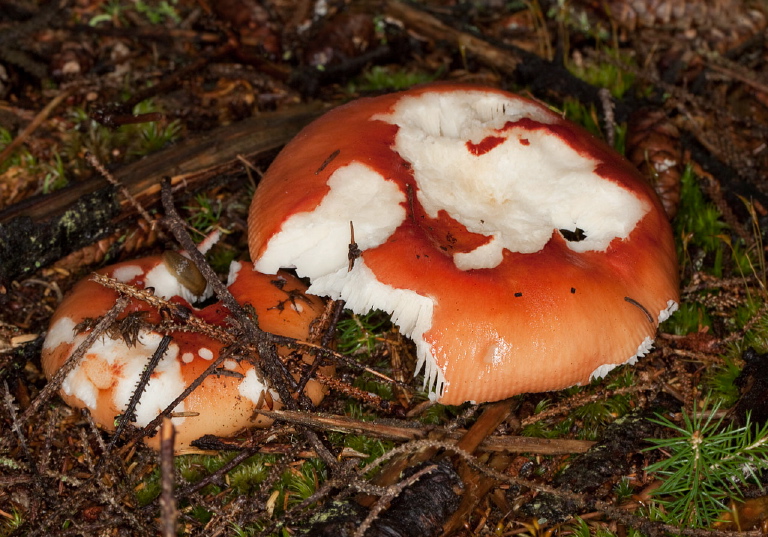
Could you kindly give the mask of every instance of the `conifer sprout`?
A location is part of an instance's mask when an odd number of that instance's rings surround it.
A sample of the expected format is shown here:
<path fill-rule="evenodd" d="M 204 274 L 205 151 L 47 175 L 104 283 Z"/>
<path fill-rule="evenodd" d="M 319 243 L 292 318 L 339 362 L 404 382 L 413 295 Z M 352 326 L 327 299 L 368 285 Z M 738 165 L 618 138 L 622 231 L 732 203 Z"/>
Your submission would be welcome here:
<path fill-rule="evenodd" d="M 449 404 L 498 400 L 520 393 L 560 389 L 603 376 L 620 363 L 633 363 L 650 350 L 659 324 L 676 310 L 679 297 L 676 254 L 671 229 L 657 196 L 636 169 L 604 143 L 537 103 L 497 89 L 453 84 L 436 84 L 370 99 L 360 99 L 332 111 L 304 129 L 277 157 L 257 188 L 249 215 L 249 242 L 256 269 L 268 273 L 290 267 L 311 280 L 310 293 L 345 300 L 348 308 L 361 315 L 374 308 L 388 312 L 401 331 L 416 343 L 419 369 L 424 369 L 425 386 L 438 401 Z"/>

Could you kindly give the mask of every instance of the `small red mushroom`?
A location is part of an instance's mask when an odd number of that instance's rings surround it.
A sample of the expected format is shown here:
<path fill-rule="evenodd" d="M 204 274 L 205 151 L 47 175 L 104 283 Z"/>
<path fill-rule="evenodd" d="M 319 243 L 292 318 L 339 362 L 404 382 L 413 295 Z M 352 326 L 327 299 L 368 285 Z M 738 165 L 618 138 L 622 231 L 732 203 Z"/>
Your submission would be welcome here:
<path fill-rule="evenodd" d="M 162 320 L 162 314 L 141 300 L 132 299 L 118 319 L 118 323 L 132 315 L 137 321 L 134 344 L 126 343 L 132 337 L 109 331 L 99 338 L 63 382 L 59 395 L 72 407 L 89 409 L 96 423 L 108 430 L 115 430 L 115 417 L 125 412 L 144 368 L 166 334 L 173 338 L 140 398 L 135 414 L 137 427 L 144 427 L 172 402 L 216 360 L 226 344 L 209 336 L 181 328 L 161 331 L 157 326 Z M 246 427 L 270 425 L 271 421 L 253 412 L 268 406 L 281 407 L 278 394 L 267 385 L 249 360 L 234 357 L 224 360 L 219 373 L 208 376 L 173 412 L 185 414 L 172 420 L 176 428 L 176 448 L 179 453 L 187 450 L 192 441 L 206 434 L 229 436 Z M 302 340 L 307 338 L 311 324 L 323 310 L 320 299 L 303 294 L 307 286 L 290 274 L 264 275 L 253 271 L 250 263 L 234 262 L 230 268 L 229 289 L 239 302 L 252 305 L 262 330 Z M 140 289 L 152 287 L 155 295 L 188 308 L 190 314 L 215 326 L 225 327 L 228 310 L 219 302 L 197 309 L 191 305 L 204 294 L 205 283 L 194 265 L 178 253 L 165 254 L 111 265 L 97 272 Z M 42 353 L 42 365 L 49 380 L 86 337 L 90 330 L 88 321 L 103 315 L 115 304 L 119 294 L 87 278 L 78 283 L 62 302 L 53 315 Z M 304 392 L 317 404 L 325 393 L 319 383 L 310 380 Z M 157 448 L 157 435 L 146 442 Z"/>
<path fill-rule="evenodd" d="M 419 363 L 425 370 L 425 384 L 443 404 L 491 401 L 522 393 L 555 390 L 601 377 L 618 364 L 634 362 L 650 350 L 658 325 L 676 310 L 679 294 L 676 256 L 671 229 L 658 198 L 636 169 L 603 142 L 536 102 L 499 90 L 475 86 L 440 84 L 353 102 L 333 110 L 304 129 L 276 158 L 256 190 L 249 214 L 249 242 L 256 269 L 270 274 L 289 266 L 312 281 L 308 292 L 343 300 L 357 314 L 376 308 L 389 312 L 401 331 L 415 340 Z M 356 256 L 350 255 L 350 243 L 356 243 Z"/>

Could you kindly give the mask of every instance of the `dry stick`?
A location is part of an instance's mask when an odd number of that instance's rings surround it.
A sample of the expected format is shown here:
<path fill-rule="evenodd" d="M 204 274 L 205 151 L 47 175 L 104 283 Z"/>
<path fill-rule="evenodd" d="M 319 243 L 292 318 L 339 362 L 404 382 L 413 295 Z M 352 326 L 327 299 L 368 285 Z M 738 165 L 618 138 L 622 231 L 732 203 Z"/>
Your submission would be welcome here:
<path fill-rule="evenodd" d="M 320 339 L 320 343 L 321 347 L 326 347 L 330 344 L 336 329 L 337 324 L 343 311 L 344 301 L 338 301 L 329 302 L 324 313 L 322 323 L 327 323 L 323 334 Z M 323 357 L 316 355 L 315 359 L 312 364 L 302 376 L 299 381 L 297 388 L 297 393 L 303 393 L 307 383 L 316 375 L 319 368 L 324 361 Z M 310 338 L 316 340 L 317 338 Z"/>
<path fill-rule="evenodd" d="M 615 104 L 612 99 L 610 91 L 606 88 L 602 88 L 598 91 L 598 95 L 603 111 L 603 116 L 606 139 L 609 146 L 613 147 L 615 142 L 616 128 L 616 124 L 614 112 L 615 110 Z"/>
<path fill-rule="evenodd" d="M 91 279 L 97 283 L 122 295 L 139 300 L 161 312 L 166 311 L 176 318 L 183 320 L 183 324 L 176 324 L 172 321 L 157 325 L 158 330 L 176 331 L 187 330 L 202 334 L 226 344 L 233 344 L 238 340 L 235 336 L 223 329 L 215 326 L 197 317 L 189 315 L 189 310 L 182 305 L 157 296 L 146 289 L 140 289 L 105 275 L 94 273 Z"/>
<path fill-rule="evenodd" d="M 161 487 L 160 503 L 162 518 L 162 537 L 175 537 L 177 534 L 177 524 L 178 512 L 174 495 L 174 452 L 175 430 L 171 421 L 169 418 L 164 418 L 160 431 L 161 438 L 160 449 Z"/>
<path fill-rule="evenodd" d="M 183 489 L 179 490 L 175 497 L 182 499 L 193 494 L 208 485 L 219 481 L 221 477 L 257 452 L 260 447 L 254 446 L 240 452 L 231 460 L 214 472 L 197 482 Z M 151 508 L 151 503 L 143 509 Z"/>
<path fill-rule="evenodd" d="M 277 392 L 283 404 L 290 409 L 297 409 L 297 403 L 292 397 L 287 385 L 286 379 L 282 376 L 281 365 L 274 345 L 248 316 L 243 307 L 237 302 L 206 261 L 202 253 L 197 250 L 196 245 L 184 228 L 183 223 L 174 206 L 170 182 L 166 179 L 162 185 L 161 199 L 166 215 L 163 222 L 190 257 L 213 290 L 215 294 L 234 316 L 232 320 L 236 327 L 240 329 L 248 341 L 256 346 L 262 365 L 255 360 L 251 360 L 257 373 L 266 373 L 266 378 Z M 336 465 L 336 459 L 324 445 L 313 431 L 307 429 L 303 431 L 320 457 L 333 469 Z"/>
<path fill-rule="evenodd" d="M 460 49 L 476 55 L 477 60 L 508 75 L 514 73 L 522 61 L 512 50 L 494 46 L 485 40 L 468 33 L 452 28 L 426 12 L 401 1 L 390 1 L 386 3 L 386 14 L 402 21 L 408 29 L 414 29 L 421 34 L 436 40 L 441 39 L 451 41 Z"/>
<path fill-rule="evenodd" d="M 64 363 L 32 402 L 29 407 L 20 417 L 20 423 L 26 422 L 32 415 L 36 413 L 40 406 L 57 392 L 68 375 L 79 363 L 87 351 L 106 330 L 111 327 L 121 312 L 126 308 L 130 301 L 129 297 L 120 297 L 115 303 L 113 307 L 105 314 L 83 341 Z"/>
<path fill-rule="evenodd" d="M 3 383 L 4 393 L 3 401 L 11 419 L 11 427 L 17 438 L 20 446 L 30 464 L 30 466 L 35 472 L 36 475 L 39 471 L 33 462 L 34 460 L 28 446 L 25 435 L 21 428 L 21 425 L 17 417 L 16 409 L 12 395 L 11 396 L 7 382 L 4 379 Z"/>
<path fill-rule="evenodd" d="M 112 471 L 118 476 L 115 478 L 117 490 L 127 496 L 134 494 L 129 485 L 130 481 L 124 465 L 120 463 L 112 457 L 107 457 L 107 446 L 102 436 L 100 428 L 95 422 L 90 412 L 86 409 L 82 409 L 81 414 L 86 421 L 91 432 L 91 436 L 96 442 L 102 455 L 99 459 L 94 471 L 98 474 L 96 479 L 102 479 L 102 474 L 106 468 L 111 467 Z M 91 444 L 87 443 L 83 447 L 85 448 Z"/>
<path fill-rule="evenodd" d="M 30 124 L 8 145 L 4 149 L 0 154 L 0 163 L 4 162 L 39 126 L 43 123 L 54 109 L 65 99 L 69 96 L 70 92 L 68 90 L 59 94 L 48 103 L 41 112 L 37 114 Z"/>
<path fill-rule="evenodd" d="M 128 509 L 124 502 L 117 500 L 119 493 L 125 494 L 128 481 L 124 474 L 119 478 L 115 479 L 119 484 L 114 484 L 102 478 L 101 471 L 105 457 L 101 457 L 97 464 L 93 459 L 90 441 L 86 432 L 80 428 L 79 433 L 82 449 L 82 455 L 92 475 L 80 488 L 84 486 L 89 486 L 93 492 L 98 493 L 98 497 L 103 503 L 111 505 L 114 510 L 130 521 L 132 527 L 137 528 L 141 526 L 139 520 L 132 511 Z M 103 449 L 104 447 L 101 437 L 93 420 L 89 419 L 89 425 L 99 439 L 99 443 Z M 116 469 L 123 466 L 115 464 Z M 89 415 L 86 411 L 82 413 Z"/>
<path fill-rule="evenodd" d="M 265 339 L 263 331 L 250 321 L 244 308 L 238 303 L 207 262 L 203 254 L 198 250 L 196 245 L 184 228 L 183 222 L 175 208 L 172 196 L 170 180 L 163 180 L 161 197 L 164 210 L 166 215 L 162 222 L 167 229 L 171 232 L 201 273 L 211 287 L 215 295 L 233 315 L 232 321 L 237 329 L 243 332 L 251 343 L 258 347 L 262 345 Z M 260 367 L 256 371 L 261 373 Z"/>
<path fill-rule="evenodd" d="M 457 530 L 464 524 L 465 520 L 496 483 L 494 480 L 484 475 L 477 475 L 465 464 L 456 464 L 458 474 L 464 484 L 464 490 L 458 508 L 443 525 L 443 536 Z M 514 404 L 513 399 L 509 398 L 489 405 L 484 408 L 483 412 L 476 421 L 457 443 L 456 447 L 467 453 L 472 454 L 477 450 L 479 446 L 509 415 Z M 494 453 L 488 460 L 487 465 L 498 470 L 505 470 L 511 462 L 511 455 L 507 453 Z"/>
<path fill-rule="evenodd" d="M 612 390 L 601 390 L 597 393 L 591 394 L 576 394 L 536 414 L 530 416 L 521 421 L 521 426 L 525 426 L 545 420 L 558 415 L 570 412 L 573 408 L 586 405 L 586 404 L 600 400 L 604 400 L 610 397 L 640 392 L 649 390 L 649 386 L 645 384 L 636 385 L 619 388 Z"/>
<path fill-rule="evenodd" d="M 115 178 L 103 165 L 96 156 L 87 152 L 86 157 L 87 162 L 93 167 L 111 184 L 117 188 L 120 192 L 136 210 L 154 230 L 155 224 L 150 214 L 146 210 L 130 192 L 127 187 Z"/>
<path fill-rule="evenodd" d="M 54 431 L 56 427 L 56 422 L 55 418 L 59 417 L 55 411 L 50 413 L 44 437 L 45 441 L 40 455 L 39 466 L 41 472 L 45 472 L 49 470 L 49 466 L 51 458 L 51 453 Z"/>
<path fill-rule="evenodd" d="M 466 434 L 466 430 L 450 430 L 446 428 L 400 426 L 391 422 L 366 422 L 343 416 L 287 411 L 277 411 L 259 410 L 258 413 L 272 419 L 314 428 L 320 430 L 341 432 L 349 434 L 359 434 L 396 441 L 408 441 L 424 439 L 431 433 L 445 435 L 448 442 L 456 442 Z M 561 455 L 583 453 L 594 445 L 595 441 L 564 439 L 552 439 L 514 436 L 487 437 L 477 446 L 478 450 L 487 452 L 532 453 L 547 455 Z"/>

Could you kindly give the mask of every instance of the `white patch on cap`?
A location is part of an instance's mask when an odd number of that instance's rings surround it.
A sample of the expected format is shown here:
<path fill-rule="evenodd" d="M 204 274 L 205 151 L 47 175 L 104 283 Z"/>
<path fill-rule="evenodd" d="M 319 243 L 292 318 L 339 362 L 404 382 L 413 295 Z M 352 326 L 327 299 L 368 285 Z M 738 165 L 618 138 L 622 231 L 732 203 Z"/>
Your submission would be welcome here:
<path fill-rule="evenodd" d="M 209 361 L 213 359 L 214 355 L 213 351 L 207 348 L 203 347 L 201 347 L 198 351 L 198 355 L 202 358 Z"/>
<path fill-rule="evenodd" d="M 636 354 L 623 363 L 601 365 L 593 371 L 588 380 L 599 379 L 604 377 L 613 369 L 622 365 L 634 365 L 638 359 L 649 353 L 653 347 L 653 341 L 650 337 L 646 336 L 637 349 Z"/>
<path fill-rule="evenodd" d="M 185 363 L 190 363 L 194 361 L 194 354 L 190 352 L 186 352 L 182 354 L 182 361 Z"/>
<path fill-rule="evenodd" d="M 314 294 L 345 300 L 347 308 L 358 314 L 364 314 L 375 308 L 389 313 L 393 322 L 399 326 L 402 333 L 411 338 L 416 344 L 418 361 L 416 368 L 416 374 L 424 367 L 424 388 L 440 396 L 444 390 L 445 382 L 444 372 L 437 366 L 431 347 L 424 339 L 424 334 L 432 325 L 434 304 L 433 300 L 408 289 L 398 289 L 378 281 L 373 273 L 365 264 L 364 259 L 357 259 L 350 272 L 346 261 L 343 267 L 329 274 L 321 276 L 313 280 L 308 292 Z"/>
<path fill-rule="evenodd" d="M 280 268 L 296 268 L 300 275 L 314 279 L 336 271 L 339 267 L 348 265 L 348 246 L 350 242 L 350 220 L 354 224 L 356 243 L 363 250 L 379 246 L 389 237 L 406 217 L 405 208 L 401 205 L 405 200 L 405 196 L 396 183 L 387 180 L 365 164 L 356 162 L 337 169 L 328 180 L 330 191 L 312 212 L 297 213 L 286 220 L 278 233 L 271 238 L 263 255 L 254 265 L 257 271 L 273 274 Z"/>
<path fill-rule="evenodd" d="M 575 252 L 604 251 L 615 238 L 625 239 L 650 209 L 650 204 L 613 182 L 600 177 L 594 171 L 598 161 L 581 155 L 560 138 L 545 129 L 536 130 L 514 127 L 500 131 L 506 124 L 526 117 L 546 125 L 556 121 L 556 117 L 528 102 L 510 99 L 492 92 L 470 91 L 443 93 L 436 92 L 400 98 L 391 114 L 375 117 L 399 126 L 394 148 L 411 165 L 417 185 L 417 198 L 429 216 L 435 218 L 442 209 L 470 231 L 493 239 L 471 252 L 454 254 L 454 262 L 459 269 L 493 268 L 501 262 L 504 248 L 512 252 L 533 253 L 541 250 L 550 239 L 554 230 L 584 231 L 586 239 L 565 242 Z M 499 137 L 505 140 L 482 154 L 474 155 L 466 144 L 481 144 L 487 137 Z M 341 241 L 345 256 L 347 242 Z"/>
<path fill-rule="evenodd" d="M 679 306 L 677 302 L 672 299 L 668 300 L 666 308 L 661 310 L 658 316 L 658 323 L 660 324 L 668 319 L 674 312 L 678 310 Z"/>
<path fill-rule="evenodd" d="M 223 361 L 223 365 L 224 369 L 231 371 L 233 371 L 238 368 L 238 364 L 236 360 L 235 360 L 228 359 Z"/>
<path fill-rule="evenodd" d="M 238 391 L 241 396 L 247 398 L 255 404 L 258 404 L 263 401 L 263 395 L 267 390 L 266 385 L 257 375 L 255 369 L 252 368 L 247 371 L 243 379 L 238 386 Z M 279 400 L 279 395 L 272 390 L 268 390 L 274 401 L 275 400 Z"/>
<path fill-rule="evenodd" d="M 78 366 L 68 375 L 62 384 L 63 393 L 77 397 L 91 410 L 95 409 L 99 388 L 112 385 L 114 406 L 121 412 L 126 409 L 144 368 L 162 340 L 162 335 L 142 330 L 135 346 L 127 347 L 122 338 L 114 339 L 106 335 L 97 339 Z M 136 409 L 136 425 L 142 427 L 146 425 L 171 403 L 186 387 L 177 358 L 179 350 L 177 344 L 171 343 L 158 364 L 140 399 Z M 185 418 L 173 418 L 173 424 L 178 425 L 182 424 Z M 184 412 L 183 401 L 173 411 Z M 86 336 L 81 334 L 75 339 L 78 345 Z M 109 376 L 108 383 L 101 377 L 102 373 Z"/>
<path fill-rule="evenodd" d="M 50 352 L 54 350 L 61 344 L 71 344 L 74 342 L 76 334 L 74 329 L 76 325 L 72 319 L 68 317 L 62 317 L 55 322 L 49 329 L 43 346 L 43 351 Z"/>
<path fill-rule="evenodd" d="M 126 283 L 143 274 L 143 270 L 140 266 L 136 265 L 124 265 L 116 268 L 112 273 L 112 277 L 122 283 Z"/>
<path fill-rule="evenodd" d="M 186 388 L 186 384 L 181 373 L 181 366 L 177 359 L 179 348 L 175 343 L 171 343 L 155 369 L 146 389 L 142 394 L 136 410 L 136 425 L 142 427 L 146 425 L 170 404 Z M 140 337 L 140 342 L 127 352 L 123 340 L 118 340 L 115 345 L 122 353 L 119 359 L 125 367 L 122 377 L 117 385 L 113 399 L 117 407 L 124 410 L 127 406 L 143 370 L 162 340 L 162 336 L 156 333 L 143 331 Z M 184 412 L 184 402 L 183 401 L 172 410 L 176 412 Z M 174 425 L 181 425 L 186 418 L 172 418 Z"/>

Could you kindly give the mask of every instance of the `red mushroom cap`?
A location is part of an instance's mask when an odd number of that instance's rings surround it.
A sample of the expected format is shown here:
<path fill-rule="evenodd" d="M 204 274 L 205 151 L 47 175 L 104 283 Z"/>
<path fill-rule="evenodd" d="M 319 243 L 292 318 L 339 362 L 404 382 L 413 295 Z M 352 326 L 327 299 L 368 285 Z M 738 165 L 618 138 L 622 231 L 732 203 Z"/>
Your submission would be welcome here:
<path fill-rule="evenodd" d="M 335 109 L 305 128 L 278 156 L 259 184 L 249 214 L 249 242 L 256 269 L 270 274 L 286 266 L 313 280 L 308 292 L 345 300 L 349 308 L 360 314 L 374 308 L 388 311 L 404 333 L 415 341 L 420 364 L 425 365 L 425 383 L 446 404 L 497 400 L 521 393 L 559 389 L 605 375 L 611 368 L 648 353 L 658 325 L 677 308 L 678 292 L 677 262 L 671 229 L 656 195 L 635 168 L 601 141 L 538 103 L 496 89 L 441 83 L 370 99 L 361 99 Z M 350 221 L 360 255 L 349 270 Z"/>
<path fill-rule="evenodd" d="M 140 328 L 135 346 L 128 345 L 122 336 L 109 331 L 94 344 L 63 382 L 60 394 L 70 406 L 90 409 L 96 423 L 109 430 L 114 430 L 115 417 L 125 411 L 144 367 L 159 345 L 164 333 L 168 333 L 173 339 L 141 396 L 136 412 L 136 425 L 142 427 L 151 421 L 197 379 L 219 355 L 226 344 L 206 335 L 184 330 L 161 332 L 152 326 L 162 321 L 159 312 L 139 299 L 132 299 L 117 321 L 139 312 L 146 326 Z M 206 434 L 229 436 L 246 427 L 269 425 L 272 421 L 254 414 L 254 410 L 272 405 L 280 407 L 279 396 L 262 380 L 250 361 L 233 358 L 222 361 L 222 373 L 208 376 L 174 411 L 191 415 L 172 418 L 176 431 L 176 451 L 185 451 L 193 440 Z M 253 271 L 250 263 L 234 262 L 230 270 L 230 290 L 238 301 L 253 307 L 261 327 L 264 331 L 306 340 L 312 321 L 324 310 L 318 298 L 304 295 L 306 286 L 290 274 L 266 275 Z M 119 294 L 87 278 L 78 283 L 61 303 L 52 317 L 42 354 L 42 366 L 47 377 L 51 378 L 84 339 L 90 329 L 80 323 L 104 315 L 115 303 Z M 182 295 L 191 296 L 180 285 L 160 255 L 111 265 L 98 272 L 140 289 L 152 286 L 156 295 L 189 307 L 191 315 L 218 326 L 225 326 L 229 311 L 218 302 L 197 310 Z M 316 382 L 311 380 L 304 390 L 316 404 L 322 399 L 325 390 Z M 159 440 L 155 436 L 146 443 L 156 447 Z"/>

